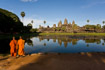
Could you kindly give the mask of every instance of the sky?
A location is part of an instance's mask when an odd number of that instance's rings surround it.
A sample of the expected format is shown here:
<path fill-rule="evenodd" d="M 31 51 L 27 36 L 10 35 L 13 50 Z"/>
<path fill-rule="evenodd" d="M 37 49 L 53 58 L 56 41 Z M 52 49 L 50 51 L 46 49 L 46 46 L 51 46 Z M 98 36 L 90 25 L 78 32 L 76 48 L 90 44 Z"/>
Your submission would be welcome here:
<path fill-rule="evenodd" d="M 0 8 L 8 10 L 16 14 L 20 19 L 21 20 L 22 18 L 20 14 L 23 10 L 25 12 L 26 16 L 24 18 L 24 22 L 23 20 L 24 25 L 27 25 L 29 22 L 30 24 L 32 19 L 34 21 L 33 26 L 34 28 L 38 28 L 40 26 L 38 25 L 46 26 L 50 25 L 48 26 L 52 27 L 54 23 L 55 24 L 59 24 L 58 23 L 61 19 L 62 23 L 64 23 L 64 19 L 66 18 L 69 20 L 67 21 L 72 23 L 73 19 L 77 25 L 82 26 L 86 25 L 87 24 L 92 24 L 90 25 L 95 24 L 93 25 L 99 24 L 103 25 L 102 22 L 103 21 L 105 21 L 105 0 L 0 0 Z M 46 24 L 44 25 L 43 22 L 45 20 L 46 20 Z M 90 21 L 90 23 L 87 23 L 88 18 Z"/>

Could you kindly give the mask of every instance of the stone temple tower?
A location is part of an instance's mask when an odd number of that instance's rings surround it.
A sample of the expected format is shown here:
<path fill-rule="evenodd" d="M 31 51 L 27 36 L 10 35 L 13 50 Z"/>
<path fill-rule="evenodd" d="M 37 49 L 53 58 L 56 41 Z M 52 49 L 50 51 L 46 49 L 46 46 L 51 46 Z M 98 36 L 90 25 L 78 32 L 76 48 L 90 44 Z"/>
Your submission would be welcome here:
<path fill-rule="evenodd" d="M 64 25 L 68 25 L 68 22 L 66 18 L 65 17 L 64 24 Z"/>
<path fill-rule="evenodd" d="M 56 24 L 55 25 L 54 23 L 53 28 L 56 28 Z"/>
<path fill-rule="evenodd" d="M 59 21 L 58 26 L 58 27 L 62 27 L 62 21 Z"/>

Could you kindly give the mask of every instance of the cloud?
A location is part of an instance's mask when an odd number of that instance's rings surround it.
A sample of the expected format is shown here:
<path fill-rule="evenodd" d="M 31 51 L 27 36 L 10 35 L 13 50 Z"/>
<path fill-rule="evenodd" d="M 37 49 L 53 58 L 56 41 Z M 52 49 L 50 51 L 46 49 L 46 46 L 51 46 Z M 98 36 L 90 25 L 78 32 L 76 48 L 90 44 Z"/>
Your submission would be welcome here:
<path fill-rule="evenodd" d="M 98 5 L 105 4 L 105 0 L 104 2 L 94 2 L 90 4 L 80 7 L 82 8 L 88 8 Z"/>
<path fill-rule="evenodd" d="M 39 0 L 20 0 L 23 2 L 37 2 Z"/>
<path fill-rule="evenodd" d="M 27 24 L 31 23 L 32 19 L 34 21 L 33 26 L 33 28 L 38 28 L 40 26 L 38 25 L 43 25 L 43 20 L 36 19 L 30 18 L 24 18 L 24 21 L 23 22 L 26 27 L 27 25 Z"/>
<path fill-rule="evenodd" d="M 30 23 L 31 23 L 32 19 L 34 21 L 33 26 L 33 28 L 39 28 L 39 25 L 44 26 L 45 26 L 45 27 L 49 25 L 51 28 L 53 25 L 54 24 L 57 22 L 48 21 L 46 20 L 47 23 L 44 25 L 43 21 L 45 21 L 43 19 L 39 19 L 29 18 L 24 18 L 24 21 L 23 22 L 25 26 Z"/>

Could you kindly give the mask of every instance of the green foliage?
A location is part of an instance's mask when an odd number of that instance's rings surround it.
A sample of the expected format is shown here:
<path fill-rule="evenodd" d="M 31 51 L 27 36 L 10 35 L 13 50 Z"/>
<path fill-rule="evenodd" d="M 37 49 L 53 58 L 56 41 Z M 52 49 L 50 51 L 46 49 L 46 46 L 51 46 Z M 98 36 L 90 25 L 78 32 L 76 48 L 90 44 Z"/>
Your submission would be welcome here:
<path fill-rule="evenodd" d="M 66 27 L 64 25 L 61 29 L 62 31 L 66 31 Z"/>
<path fill-rule="evenodd" d="M 30 32 L 35 33 L 37 32 L 37 29 L 30 29 Z"/>
<path fill-rule="evenodd" d="M 38 35 L 75 35 L 88 36 L 105 36 L 105 33 L 41 33 Z"/>
<path fill-rule="evenodd" d="M 30 23 L 26 25 L 32 27 L 32 24 Z"/>
<path fill-rule="evenodd" d="M 24 17 L 25 16 L 25 12 L 21 12 L 21 16 Z"/>
<path fill-rule="evenodd" d="M 44 22 L 45 25 L 46 23 L 46 21 L 42 21 Z"/>
<path fill-rule="evenodd" d="M 96 29 L 96 25 L 85 25 L 84 27 L 87 29 Z"/>
<path fill-rule="evenodd" d="M 31 23 L 33 24 L 34 22 L 32 19 Z"/>
<path fill-rule="evenodd" d="M 73 26 L 73 30 L 78 28 L 77 24 L 74 24 Z"/>
<path fill-rule="evenodd" d="M 59 27 L 55 28 L 58 30 L 56 31 L 60 31 L 60 28 Z"/>
<path fill-rule="evenodd" d="M 56 31 L 56 28 L 53 28 L 53 31 Z"/>
<path fill-rule="evenodd" d="M 0 9 L 0 32 L 7 33 L 13 33 L 18 32 L 22 32 L 23 28 L 23 24 L 15 14 L 6 10 L 2 9 Z"/>
<path fill-rule="evenodd" d="M 30 31 L 32 28 L 32 24 L 30 22 L 27 26 L 28 30 Z"/>
<path fill-rule="evenodd" d="M 91 20 L 87 20 L 88 24 L 90 21 Z"/>
<path fill-rule="evenodd" d="M 105 24 L 105 21 L 101 22 L 104 24 Z"/>
<path fill-rule="evenodd" d="M 97 24 L 96 27 L 96 29 L 101 29 L 101 25 L 99 24 Z"/>
<path fill-rule="evenodd" d="M 105 29 L 105 25 L 101 28 Z"/>

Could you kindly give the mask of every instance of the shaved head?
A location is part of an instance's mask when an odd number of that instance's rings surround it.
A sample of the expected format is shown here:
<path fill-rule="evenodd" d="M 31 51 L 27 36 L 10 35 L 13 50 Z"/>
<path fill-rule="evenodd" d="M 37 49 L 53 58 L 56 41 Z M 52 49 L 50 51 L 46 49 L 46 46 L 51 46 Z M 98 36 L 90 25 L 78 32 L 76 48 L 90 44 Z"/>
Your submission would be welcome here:
<path fill-rule="evenodd" d="M 22 39 L 22 36 L 20 36 L 20 39 Z"/>
<path fill-rule="evenodd" d="M 13 35 L 13 40 L 15 40 L 15 37 Z"/>

